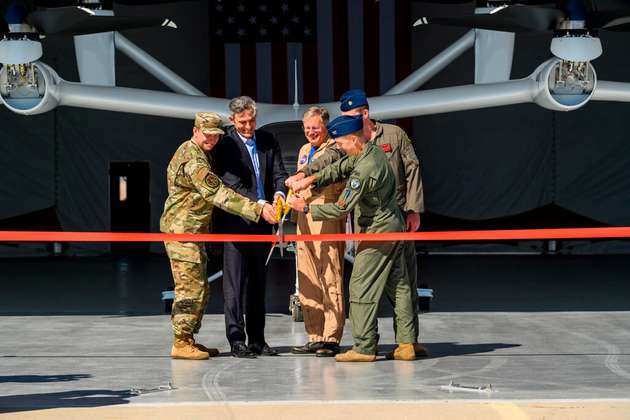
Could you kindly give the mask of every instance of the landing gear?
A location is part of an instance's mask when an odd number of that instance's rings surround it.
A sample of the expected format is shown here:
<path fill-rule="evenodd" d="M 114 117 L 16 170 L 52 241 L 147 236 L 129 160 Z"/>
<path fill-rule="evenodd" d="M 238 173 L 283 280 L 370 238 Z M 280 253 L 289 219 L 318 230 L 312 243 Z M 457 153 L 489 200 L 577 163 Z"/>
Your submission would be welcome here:
<path fill-rule="evenodd" d="M 291 319 L 295 322 L 303 322 L 303 314 L 298 294 L 294 294 L 290 295 L 289 306 L 289 310 L 291 314 Z"/>

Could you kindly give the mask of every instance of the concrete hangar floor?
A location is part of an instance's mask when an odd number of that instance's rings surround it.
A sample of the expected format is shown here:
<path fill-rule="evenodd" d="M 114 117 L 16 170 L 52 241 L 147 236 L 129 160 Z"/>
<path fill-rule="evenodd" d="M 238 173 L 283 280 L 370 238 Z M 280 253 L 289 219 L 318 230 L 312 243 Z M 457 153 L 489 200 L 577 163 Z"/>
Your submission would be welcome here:
<path fill-rule="evenodd" d="M 378 361 L 370 364 L 342 364 L 329 359 L 290 355 L 290 347 L 306 342 L 302 323 L 293 322 L 287 312 L 288 297 L 294 285 L 279 281 L 290 273 L 270 277 L 266 339 L 283 353 L 278 357 L 249 360 L 231 358 L 224 334 L 220 280 L 214 283 L 211 302 L 199 338 L 200 343 L 219 348 L 222 354 L 206 362 L 174 361 L 168 357 L 171 342 L 169 319 L 159 295 L 170 283 L 167 260 L 159 255 L 141 258 L 0 258 L 3 303 L 0 308 L 0 418 L 13 419 L 224 419 L 379 419 L 383 418 L 506 419 L 629 419 L 630 407 L 630 259 L 624 256 L 461 256 L 421 255 L 422 279 L 436 291 L 430 312 L 420 314 L 421 337 L 432 355 L 414 362 L 386 361 L 383 355 L 394 347 L 391 313 L 387 303 L 383 304 L 378 323 L 381 336 Z M 272 269 L 280 272 L 291 269 L 286 261 L 274 260 Z M 350 327 L 347 323 L 342 345 L 351 345 Z"/>

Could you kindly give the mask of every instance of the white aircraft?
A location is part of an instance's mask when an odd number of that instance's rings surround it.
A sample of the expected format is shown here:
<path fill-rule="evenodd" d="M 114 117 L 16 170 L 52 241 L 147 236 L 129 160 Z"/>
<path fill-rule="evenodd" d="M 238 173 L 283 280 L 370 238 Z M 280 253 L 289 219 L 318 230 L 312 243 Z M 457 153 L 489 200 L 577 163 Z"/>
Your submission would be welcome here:
<path fill-rule="evenodd" d="M 369 98 L 372 116 L 381 119 L 392 119 L 533 102 L 550 110 L 569 111 L 580 108 L 591 100 L 630 102 L 630 83 L 598 80 L 592 61 L 602 53 L 597 30 L 627 30 L 630 25 L 630 11 L 621 0 L 560 0 L 550 6 L 545 0 L 498 1 L 479 1 L 474 15 L 451 18 L 420 18 L 415 25 L 442 24 L 471 27 L 471 31 L 410 75 L 383 95 Z M 0 3 L 7 24 L 0 45 L 0 99 L 7 108 L 19 114 L 30 115 L 46 112 L 58 106 L 66 106 L 189 119 L 199 110 L 213 111 L 226 115 L 228 100 L 206 96 L 115 30 L 151 26 L 175 27 L 171 20 L 114 16 L 110 1 L 90 0 L 69 1 L 5 0 Z M 540 64 L 529 77 L 516 80 L 509 80 L 514 44 L 514 33 L 523 31 L 553 31 L 551 50 L 555 57 Z M 38 60 L 41 55 L 40 36 L 62 34 L 73 34 L 81 83 L 61 79 L 53 68 Z M 114 48 L 119 50 L 167 85 L 174 93 L 120 87 L 115 86 L 113 67 Z M 475 84 L 420 91 L 415 90 L 468 49 L 473 47 L 476 55 Z M 293 105 L 259 103 L 259 126 L 277 122 L 299 121 L 308 104 L 298 104 L 297 99 Z M 464 0 L 425 0 L 436 3 L 460 3 Z M 338 103 L 323 104 L 333 111 L 338 109 Z M 170 1 L 147 0 L 140 3 L 152 4 Z M 138 1 L 115 0 L 120 3 L 138 4 Z"/>

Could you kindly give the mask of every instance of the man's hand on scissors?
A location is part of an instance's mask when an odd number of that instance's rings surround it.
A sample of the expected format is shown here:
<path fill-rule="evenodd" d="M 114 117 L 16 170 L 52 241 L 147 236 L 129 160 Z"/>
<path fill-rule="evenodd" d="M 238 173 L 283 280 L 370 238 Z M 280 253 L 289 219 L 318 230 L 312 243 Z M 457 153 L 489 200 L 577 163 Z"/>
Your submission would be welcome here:
<path fill-rule="evenodd" d="M 263 209 L 262 214 L 261 214 L 265 221 L 266 221 L 271 224 L 277 224 L 278 222 L 276 218 L 276 209 L 271 204 L 267 203 L 265 203 Z"/>

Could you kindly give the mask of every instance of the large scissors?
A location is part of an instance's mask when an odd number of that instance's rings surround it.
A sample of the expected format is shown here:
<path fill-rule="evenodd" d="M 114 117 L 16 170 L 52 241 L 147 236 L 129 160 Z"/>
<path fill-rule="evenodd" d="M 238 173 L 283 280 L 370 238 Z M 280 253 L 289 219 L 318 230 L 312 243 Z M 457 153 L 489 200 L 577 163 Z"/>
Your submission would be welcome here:
<path fill-rule="evenodd" d="M 284 240 L 283 225 L 285 221 L 287 216 L 291 209 L 288 204 L 289 198 L 293 195 L 293 191 L 289 190 L 283 207 L 282 202 L 278 196 L 274 202 L 274 206 L 276 209 L 276 219 L 278 222 L 278 227 L 276 233 L 277 238 L 273 242 L 265 263 L 267 266 L 269 262 L 274 250 L 277 242 L 280 249 L 281 256 L 283 256 L 284 246 L 285 248 Z"/>

